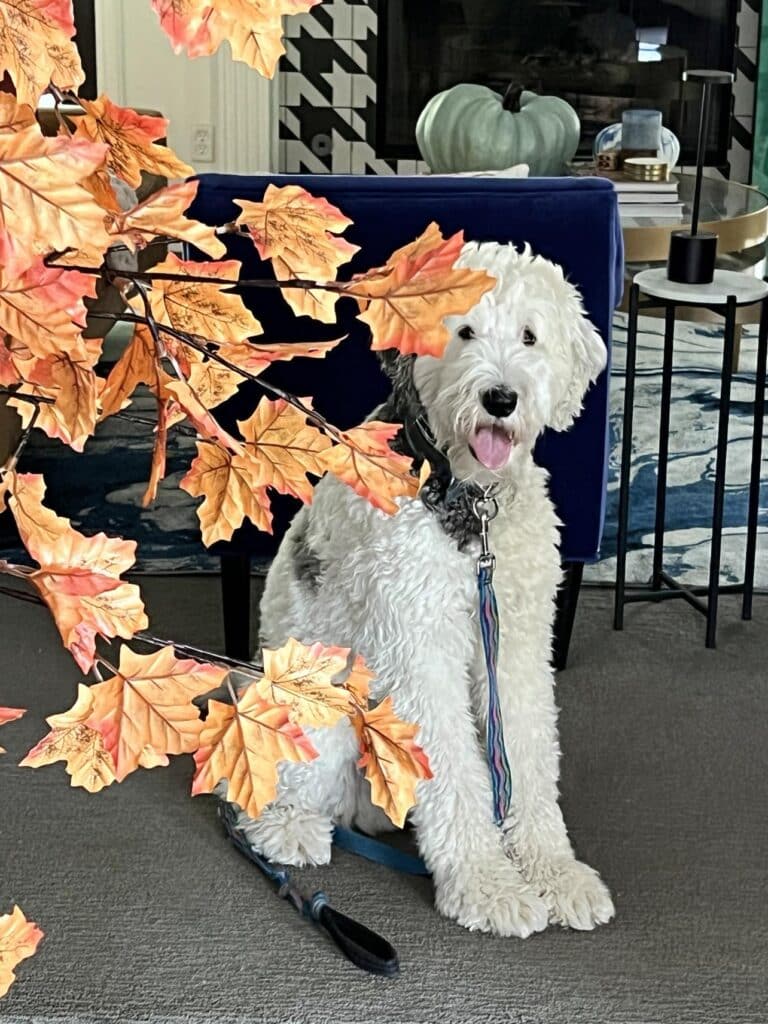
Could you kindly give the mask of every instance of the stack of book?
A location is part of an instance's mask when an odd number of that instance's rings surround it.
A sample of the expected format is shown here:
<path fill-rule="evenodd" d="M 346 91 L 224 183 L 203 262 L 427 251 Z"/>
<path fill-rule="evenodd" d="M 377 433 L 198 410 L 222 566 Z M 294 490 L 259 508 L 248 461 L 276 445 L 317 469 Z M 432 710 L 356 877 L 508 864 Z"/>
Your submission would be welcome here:
<path fill-rule="evenodd" d="M 646 181 L 636 181 L 617 176 L 612 176 L 618 197 L 620 215 L 622 219 L 634 219 L 651 218 L 655 220 L 683 221 L 683 203 L 679 201 L 678 184 L 676 180 L 652 182 Z"/>

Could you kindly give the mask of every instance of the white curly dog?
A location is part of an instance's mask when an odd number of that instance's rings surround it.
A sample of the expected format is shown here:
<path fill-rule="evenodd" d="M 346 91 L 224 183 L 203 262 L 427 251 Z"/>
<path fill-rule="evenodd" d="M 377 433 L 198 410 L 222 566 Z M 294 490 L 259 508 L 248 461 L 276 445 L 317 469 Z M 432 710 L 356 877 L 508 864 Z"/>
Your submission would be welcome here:
<path fill-rule="evenodd" d="M 488 764 L 480 737 L 485 733 L 488 687 L 477 612 L 477 535 L 466 531 L 461 509 L 430 508 L 419 498 L 403 501 L 396 516 L 385 515 L 331 476 L 318 483 L 313 503 L 297 515 L 269 572 L 261 609 L 263 644 L 276 648 L 289 638 L 345 646 L 362 655 L 376 675 L 372 697 L 391 695 L 400 718 L 421 724 L 419 739 L 428 756 L 434 778 L 419 783 L 412 819 L 421 853 L 433 875 L 438 910 L 468 928 L 524 938 L 552 923 L 588 930 L 614 916 L 611 896 L 596 872 L 574 856 L 558 801 L 559 746 L 550 656 L 555 593 L 561 578 L 557 518 L 548 494 L 546 472 L 532 461 L 533 444 L 544 429 L 566 430 L 580 411 L 584 393 L 606 365 L 606 347 L 584 313 L 579 294 L 555 264 L 509 245 L 466 244 L 457 265 L 488 270 L 498 281 L 468 315 L 446 319 L 452 335 L 443 357 L 390 358 L 394 397 L 372 417 L 396 420 L 425 410 L 437 447 L 447 454 L 454 480 L 483 487 L 497 483 L 499 514 L 491 524 L 490 541 L 497 560 L 495 580 L 500 622 L 499 686 L 506 750 L 513 783 L 513 806 L 502 827 L 494 825 Z M 293 865 L 328 863 L 334 822 L 376 833 L 387 826 L 355 764 L 359 757 L 356 736 L 346 720 L 333 728 L 310 732 L 320 757 L 308 764 L 281 766 L 277 798 L 257 821 L 248 821 L 248 836 L 264 856 Z"/>

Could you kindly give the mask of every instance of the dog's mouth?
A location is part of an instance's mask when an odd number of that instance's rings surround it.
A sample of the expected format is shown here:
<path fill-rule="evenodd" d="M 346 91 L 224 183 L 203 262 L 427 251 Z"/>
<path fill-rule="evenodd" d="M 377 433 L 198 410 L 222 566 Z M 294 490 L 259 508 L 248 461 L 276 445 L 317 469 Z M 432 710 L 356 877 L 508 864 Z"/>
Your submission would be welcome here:
<path fill-rule="evenodd" d="M 479 425 L 470 438 L 468 444 L 473 457 L 486 468 L 490 470 L 498 470 L 504 467 L 516 442 L 514 435 L 499 425 Z"/>

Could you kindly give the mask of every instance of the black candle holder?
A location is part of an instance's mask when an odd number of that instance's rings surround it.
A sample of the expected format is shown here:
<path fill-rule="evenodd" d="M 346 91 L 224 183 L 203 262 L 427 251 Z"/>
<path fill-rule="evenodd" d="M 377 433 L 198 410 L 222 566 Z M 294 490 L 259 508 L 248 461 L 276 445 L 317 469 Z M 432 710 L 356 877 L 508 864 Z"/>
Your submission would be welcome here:
<path fill-rule="evenodd" d="M 701 193 L 712 87 L 716 85 L 731 85 L 735 76 L 730 72 L 711 70 L 690 70 L 683 73 L 683 82 L 701 83 L 702 88 L 697 151 L 696 176 L 690 231 L 676 231 L 671 234 L 667 268 L 667 276 L 670 281 L 687 284 L 707 284 L 713 282 L 717 252 L 717 234 L 698 231 Z"/>

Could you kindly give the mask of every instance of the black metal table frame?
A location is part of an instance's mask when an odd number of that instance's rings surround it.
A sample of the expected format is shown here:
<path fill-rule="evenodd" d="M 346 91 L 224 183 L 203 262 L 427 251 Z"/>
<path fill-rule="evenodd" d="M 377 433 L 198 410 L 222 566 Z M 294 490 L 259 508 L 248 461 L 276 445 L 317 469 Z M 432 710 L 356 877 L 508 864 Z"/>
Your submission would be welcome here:
<path fill-rule="evenodd" d="M 730 295 L 724 304 L 685 302 L 654 297 L 641 305 L 639 284 L 633 283 L 630 291 L 628 321 L 625 391 L 620 479 L 614 629 L 623 630 L 625 604 L 641 601 L 658 601 L 677 598 L 683 599 L 706 617 L 706 647 L 715 648 L 719 594 L 742 593 L 742 619 L 751 620 L 758 524 L 765 397 L 766 355 L 768 348 L 768 297 L 762 298 L 758 341 L 744 582 L 739 584 L 719 585 L 728 435 L 735 338 L 737 298 Z M 724 318 L 724 332 L 712 519 L 712 535 L 708 586 L 687 588 L 663 570 L 663 560 L 675 318 L 676 308 L 683 305 L 705 308 Z M 638 317 L 642 309 L 664 307 L 665 321 L 652 575 L 649 584 L 626 587 L 626 571 Z"/>

